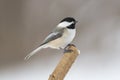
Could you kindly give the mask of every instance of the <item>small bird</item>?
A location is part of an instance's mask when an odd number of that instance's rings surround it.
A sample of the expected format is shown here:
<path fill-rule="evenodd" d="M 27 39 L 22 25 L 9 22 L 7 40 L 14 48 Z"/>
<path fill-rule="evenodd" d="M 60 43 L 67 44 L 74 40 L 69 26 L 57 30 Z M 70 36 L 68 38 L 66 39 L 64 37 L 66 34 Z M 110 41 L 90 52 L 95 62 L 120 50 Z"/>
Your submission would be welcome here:
<path fill-rule="evenodd" d="M 60 22 L 54 30 L 49 34 L 38 48 L 34 50 L 25 57 L 25 60 L 27 60 L 33 55 L 39 51 L 43 48 L 47 48 L 50 47 L 48 48 L 59 49 L 64 49 L 67 45 L 71 43 L 75 36 L 76 32 L 75 25 L 77 22 L 74 18 L 70 17 L 67 17 L 62 20 Z"/>

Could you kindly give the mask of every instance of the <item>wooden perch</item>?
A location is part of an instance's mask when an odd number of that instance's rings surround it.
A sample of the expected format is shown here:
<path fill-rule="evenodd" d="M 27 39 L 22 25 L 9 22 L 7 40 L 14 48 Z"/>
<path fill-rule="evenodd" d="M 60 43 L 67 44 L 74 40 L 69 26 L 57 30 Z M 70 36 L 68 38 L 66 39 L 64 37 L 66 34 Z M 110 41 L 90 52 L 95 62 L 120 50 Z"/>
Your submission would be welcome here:
<path fill-rule="evenodd" d="M 74 62 L 76 58 L 80 53 L 80 52 L 73 44 L 69 44 L 65 49 L 63 56 L 59 63 L 56 67 L 52 74 L 50 75 L 48 80 L 63 80 L 68 71 Z"/>

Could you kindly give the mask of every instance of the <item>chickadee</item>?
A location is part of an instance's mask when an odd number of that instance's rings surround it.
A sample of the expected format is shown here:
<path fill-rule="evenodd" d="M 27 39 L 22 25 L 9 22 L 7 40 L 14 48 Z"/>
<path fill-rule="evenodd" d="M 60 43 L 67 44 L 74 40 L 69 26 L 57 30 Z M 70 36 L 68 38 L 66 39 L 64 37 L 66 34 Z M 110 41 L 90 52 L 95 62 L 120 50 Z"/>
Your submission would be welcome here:
<path fill-rule="evenodd" d="M 76 32 L 75 25 L 77 22 L 74 18 L 70 17 L 66 17 L 68 18 L 65 18 L 61 21 L 60 22 L 54 30 L 47 36 L 43 42 L 38 48 L 34 50 L 25 57 L 25 60 L 27 60 L 33 55 L 39 51 L 43 48 L 48 48 L 48 47 L 56 49 L 63 49 L 70 43 L 71 43 L 75 36 Z"/>

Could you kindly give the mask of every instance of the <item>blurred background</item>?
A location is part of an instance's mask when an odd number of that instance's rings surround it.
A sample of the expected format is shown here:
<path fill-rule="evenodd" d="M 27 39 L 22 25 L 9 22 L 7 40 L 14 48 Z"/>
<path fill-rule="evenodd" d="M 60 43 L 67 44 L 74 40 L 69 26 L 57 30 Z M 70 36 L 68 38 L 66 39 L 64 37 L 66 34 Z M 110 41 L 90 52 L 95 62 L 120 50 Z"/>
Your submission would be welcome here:
<path fill-rule="evenodd" d="M 46 49 L 41 50 L 40 52 L 32 57 L 27 61 L 24 61 L 24 57 L 30 52 L 39 46 L 42 41 L 51 31 L 62 19 L 69 16 L 73 17 L 80 22 L 76 25 L 77 31 L 76 37 L 72 43 L 74 43 L 77 47 L 77 48 L 81 50 L 81 53 L 77 59 L 68 73 L 65 78 L 65 80 L 120 80 L 120 1 L 118 0 L 0 0 L 0 80 L 47 80 L 49 76 L 52 72 L 59 61 L 61 59 L 63 51 L 62 50 Z"/>

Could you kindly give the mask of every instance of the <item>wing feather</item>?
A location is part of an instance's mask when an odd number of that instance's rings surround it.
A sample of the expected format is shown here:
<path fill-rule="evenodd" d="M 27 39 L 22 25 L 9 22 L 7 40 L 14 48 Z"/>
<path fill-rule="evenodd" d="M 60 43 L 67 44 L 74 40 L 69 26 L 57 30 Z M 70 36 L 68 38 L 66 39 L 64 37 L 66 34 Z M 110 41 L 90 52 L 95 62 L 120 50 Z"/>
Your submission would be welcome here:
<path fill-rule="evenodd" d="M 42 45 L 47 43 L 60 37 L 63 35 L 64 29 L 63 28 L 61 29 L 56 29 L 47 36 L 43 42 L 43 44 Z"/>

